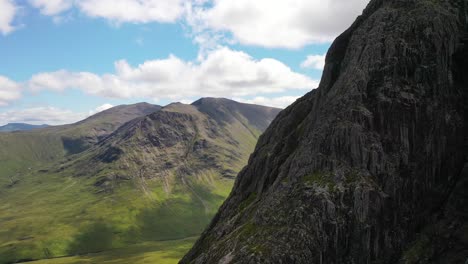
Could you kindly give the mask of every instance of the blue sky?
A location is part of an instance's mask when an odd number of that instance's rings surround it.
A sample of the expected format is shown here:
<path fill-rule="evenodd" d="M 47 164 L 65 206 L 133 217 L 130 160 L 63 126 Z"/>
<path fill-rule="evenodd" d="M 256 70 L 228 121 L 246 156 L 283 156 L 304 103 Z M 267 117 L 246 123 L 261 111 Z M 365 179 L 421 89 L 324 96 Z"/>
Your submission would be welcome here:
<path fill-rule="evenodd" d="M 324 56 L 334 37 L 346 29 L 367 4 L 368 0 L 292 0 L 288 1 L 206 0 L 0 0 L 0 112 L 0 125 L 10 122 L 21 122 L 59 124 L 74 122 L 111 106 L 145 101 L 162 105 L 175 101 L 190 102 L 204 96 L 225 97 L 245 102 L 284 107 L 317 86 L 323 66 Z"/>

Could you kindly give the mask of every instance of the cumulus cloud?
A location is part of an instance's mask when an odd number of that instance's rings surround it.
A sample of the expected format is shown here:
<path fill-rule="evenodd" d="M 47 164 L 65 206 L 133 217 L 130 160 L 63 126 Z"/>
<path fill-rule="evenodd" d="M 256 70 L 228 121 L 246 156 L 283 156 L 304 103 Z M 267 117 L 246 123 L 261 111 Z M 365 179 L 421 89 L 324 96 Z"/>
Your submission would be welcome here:
<path fill-rule="evenodd" d="M 208 40 L 206 32 L 211 30 L 215 32 L 226 32 L 231 33 L 235 40 L 243 44 L 274 48 L 299 48 L 308 44 L 330 42 L 339 34 L 346 29 L 361 12 L 369 0 L 297 0 L 283 1 L 257 0 L 253 1 L 249 0 L 214 0 L 211 5 L 201 5 L 191 4 L 189 10 L 188 21 L 196 33 L 201 34 L 203 40 Z"/>
<path fill-rule="evenodd" d="M 13 1 L 14 0 L 0 0 L 0 32 L 5 35 L 15 30 L 15 28 L 12 24 L 15 16 L 17 12 L 18 8 Z"/>
<path fill-rule="evenodd" d="M 89 111 L 89 115 L 93 115 L 98 113 L 109 109 L 113 107 L 114 107 L 114 105 L 106 103 L 106 104 L 101 105 L 94 109 Z"/>
<path fill-rule="evenodd" d="M 263 94 L 279 93 L 296 90 L 310 90 L 318 87 L 318 81 L 313 80 L 306 76 L 292 71 L 288 66 L 277 60 L 268 58 L 257 60 L 243 52 L 233 50 L 223 47 L 212 52 L 202 61 L 198 63 L 184 61 L 172 55 L 165 59 L 148 61 L 140 65 L 133 67 L 124 60 L 115 62 L 115 73 L 111 74 L 98 75 L 87 72 L 71 72 L 64 70 L 54 72 L 42 73 L 35 75 L 28 81 L 27 86 L 34 91 L 48 90 L 57 91 L 73 88 L 79 89 L 89 94 L 112 98 L 120 98 L 145 97 L 155 99 L 165 99 L 176 100 L 203 96 L 232 97 L 257 96 Z"/>
<path fill-rule="evenodd" d="M 179 100 L 180 103 L 185 104 L 191 104 L 196 100 L 188 99 L 181 99 L 183 100 Z"/>
<path fill-rule="evenodd" d="M 109 109 L 113 107 L 115 107 L 111 104 L 104 104 L 100 106 L 95 109 L 96 112 L 101 112 Z"/>
<path fill-rule="evenodd" d="M 148 23 L 153 22 L 172 23 L 184 21 L 188 24 L 192 31 L 195 42 L 204 46 L 217 47 L 220 42 L 226 44 L 236 40 L 242 44 L 274 48 L 299 48 L 312 43 L 330 42 L 340 33 L 345 30 L 362 11 L 369 0 L 296 0 L 282 1 L 260 0 L 157 0 L 29 0 L 30 4 L 40 10 L 43 15 L 55 16 L 74 7 L 82 13 L 90 17 L 102 18 L 117 23 Z M 12 4 L 12 0 L 0 0 L 1 3 Z M 0 6 L 0 10 L 9 10 L 4 8 Z M 5 20 L 8 16 L 1 16 Z"/>
<path fill-rule="evenodd" d="M 325 55 L 310 55 L 308 56 L 307 56 L 306 60 L 301 63 L 301 67 L 304 68 L 309 68 L 317 70 L 323 70 L 325 65 Z"/>
<path fill-rule="evenodd" d="M 11 110 L 6 112 L 0 113 L 0 120 L 2 120 L 2 123 L 26 123 L 38 125 L 45 124 L 54 125 L 67 124 L 76 122 L 81 120 L 87 117 L 89 115 L 86 113 L 78 113 L 68 110 L 52 107 L 33 107 L 35 108 L 30 108 L 18 110 Z"/>
<path fill-rule="evenodd" d="M 12 101 L 19 99 L 21 96 L 21 90 L 20 85 L 13 81 L 3 76 L 0 76 L 0 106 L 5 106 L 9 104 Z"/>
<path fill-rule="evenodd" d="M 285 108 L 294 102 L 299 98 L 301 97 L 297 96 L 287 96 L 273 97 L 271 98 L 267 97 L 259 96 L 252 99 L 236 98 L 234 98 L 234 100 L 245 103 L 262 105 L 280 108 Z"/>
<path fill-rule="evenodd" d="M 182 16 L 185 10 L 184 5 L 185 0 L 29 0 L 29 3 L 34 7 L 38 8 L 43 15 L 56 16 L 74 7 L 86 15 L 91 17 L 102 18 L 109 20 L 113 22 L 122 23 L 128 22 L 133 23 L 166 22 L 174 22 Z"/>
<path fill-rule="evenodd" d="M 80 0 L 77 4 L 81 11 L 92 17 L 99 17 L 118 22 L 149 23 L 147 22 L 174 22 L 183 14 L 184 8 L 184 0 L 127 0 Z"/>
<path fill-rule="evenodd" d="M 47 106 L 35 107 L 18 110 L 12 110 L 4 112 L 0 112 L 0 116 L 1 124 L 14 123 L 25 123 L 37 125 L 47 124 L 50 125 L 58 125 L 69 124 L 77 122 L 82 120 L 90 116 L 114 107 L 113 105 L 107 103 L 97 107 L 87 112 L 75 112 L 70 110 Z"/>

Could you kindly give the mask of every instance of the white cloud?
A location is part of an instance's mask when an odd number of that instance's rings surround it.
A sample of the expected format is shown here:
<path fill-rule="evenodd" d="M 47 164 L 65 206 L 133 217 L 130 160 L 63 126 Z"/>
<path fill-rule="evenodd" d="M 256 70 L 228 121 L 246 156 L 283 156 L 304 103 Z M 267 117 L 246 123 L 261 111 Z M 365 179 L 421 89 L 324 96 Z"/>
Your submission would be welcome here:
<path fill-rule="evenodd" d="M 0 119 L 4 124 L 9 123 L 26 123 L 38 125 L 45 124 L 54 125 L 67 124 L 76 122 L 81 120 L 87 117 L 89 115 L 86 113 L 76 113 L 72 111 L 68 110 L 61 109 L 53 107 L 36 107 L 32 108 L 18 110 L 13 110 L 1 113 L 0 114 Z"/>
<path fill-rule="evenodd" d="M 239 102 L 268 106 L 280 108 L 285 108 L 297 100 L 301 96 L 284 96 L 268 98 L 269 97 L 257 96 L 259 97 L 255 97 L 252 99 L 236 98 L 232 99 L 235 100 Z"/>
<path fill-rule="evenodd" d="M 273 48 L 300 48 L 308 44 L 330 42 L 340 33 L 346 29 L 362 11 L 369 0 L 290 0 L 286 1 L 272 0 L 150 0 L 29 0 L 30 4 L 40 10 L 42 14 L 56 17 L 71 8 L 75 8 L 86 16 L 105 19 L 115 23 L 149 23 L 153 22 L 174 23 L 183 20 L 190 26 L 194 42 L 202 46 L 201 54 L 207 48 L 218 48 L 219 44 L 238 42 L 243 44 Z M 11 3 L 11 0 L 0 0 L 5 3 Z"/>
<path fill-rule="evenodd" d="M 195 101 L 191 99 L 182 99 L 181 101 L 180 99 L 180 103 L 185 104 L 191 104 Z"/>
<path fill-rule="evenodd" d="M 106 104 L 101 105 L 94 109 L 89 111 L 89 114 L 90 116 L 101 112 L 109 109 L 113 107 L 114 107 L 114 105 L 106 103 Z"/>
<path fill-rule="evenodd" d="M 15 28 L 12 24 L 15 16 L 17 12 L 18 8 L 13 1 L 14 0 L 0 0 L 0 32 L 5 35 L 15 30 Z"/>
<path fill-rule="evenodd" d="M 73 0 L 29 0 L 29 3 L 34 7 L 40 9 L 41 14 L 50 16 L 54 16 L 59 14 L 71 8 L 73 4 Z"/>
<path fill-rule="evenodd" d="M 0 125 L 10 123 L 25 123 L 37 125 L 47 124 L 50 125 L 56 125 L 69 124 L 77 122 L 82 120 L 90 116 L 114 107 L 113 105 L 109 104 L 104 104 L 94 109 L 87 112 L 74 112 L 70 110 L 53 107 L 45 106 L 28 108 L 19 110 L 12 110 L 4 112 L 0 112 Z"/>
<path fill-rule="evenodd" d="M 308 56 L 307 56 L 306 60 L 301 63 L 301 67 L 304 68 L 311 68 L 317 70 L 323 70 L 325 65 L 325 55 L 310 55 Z"/>
<path fill-rule="evenodd" d="M 312 43 L 330 42 L 350 25 L 361 12 L 369 0 L 296 0 L 282 1 L 260 0 L 213 0 L 213 5 L 207 6 L 191 4 L 186 21 L 194 28 L 194 32 L 203 35 L 206 41 L 206 32 L 211 30 L 215 32 L 227 32 L 232 34 L 235 40 L 243 44 L 274 48 L 299 48 Z"/>
<path fill-rule="evenodd" d="M 65 70 L 59 70 L 59 71 L 47 73 L 41 73 L 33 76 L 27 85 L 33 91 L 48 90 L 52 91 L 59 92 L 72 87 L 89 87 L 96 84 L 96 87 L 87 89 L 90 94 L 95 94 L 102 84 L 102 79 L 98 76 L 92 73 L 84 72 L 79 72 L 75 73 L 69 72 Z"/>
<path fill-rule="evenodd" d="M 3 76 L 0 76 L 0 106 L 5 106 L 9 104 L 12 101 L 19 99 L 21 96 L 21 90 L 20 85 L 9 79 Z"/>
<path fill-rule="evenodd" d="M 147 23 L 150 22 L 175 22 L 183 14 L 184 8 L 184 1 L 180 0 L 100 0 L 80 0 L 77 4 L 81 11 L 88 15 L 88 16 L 104 18 L 112 21 L 119 22 Z"/>
<path fill-rule="evenodd" d="M 279 61 L 270 58 L 255 60 L 246 53 L 229 49 L 224 47 L 209 53 L 204 60 L 198 63 L 186 62 L 172 55 L 165 59 L 148 61 L 136 67 L 132 67 L 124 60 L 115 62 L 116 73 L 110 74 L 98 75 L 86 72 L 71 72 L 63 70 L 55 72 L 37 74 L 30 79 L 27 85 L 31 90 L 36 91 L 44 90 L 61 91 L 72 88 L 77 88 L 89 94 L 113 98 L 139 98 L 144 97 L 156 99 L 165 99 L 176 100 L 204 96 L 227 97 L 259 96 L 263 94 L 277 93 L 296 90 L 310 90 L 318 86 L 318 81 L 313 80 L 306 76 L 292 71 L 289 67 Z"/>
<path fill-rule="evenodd" d="M 369 0 L 291 0 L 287 1 L 255 0 L 155 0 L 29 0 L 31 5 L 40 9 L 42 14 L 55 16 L 74 7 L 86 15 L 92 17 L 103 18 L 118 23 L 147 23 L 154 22 L 173 23 L 184 17 L 194 32 L 194 42 L 212 45 L 227 37 L 222 33 L 231 33 L 235 40 L 243 44 L 267 47 L 294 48 L 299 48 L 312 43 L 320 43 L 332 41 L 336 36 L 348 27 L 351 23 L 361 12 Z M 12 0 L 0 0 L 0 2 L 12 4 Z"/>
<path fill-rule="evenodd" d="M 96 112 L 101 112 L 109 109 L 115 107 L 111 104 L 105 103 L 107 104 L 104 104 L 100 106 L 95 109 Z"/>
<path fill-rule="evenodd" d="M 168 23 L 174 22 L 182 16 L 184 12 L 184 0 L 29 0 L 30 4 L 34 7 L 38 8 L 43 15 L 56 16 L 74 7 L 86 15 L 91 17 L 102 18 L 118 23 L 122 23 L 126 22 L 135 23 L 163 22 Z"/>

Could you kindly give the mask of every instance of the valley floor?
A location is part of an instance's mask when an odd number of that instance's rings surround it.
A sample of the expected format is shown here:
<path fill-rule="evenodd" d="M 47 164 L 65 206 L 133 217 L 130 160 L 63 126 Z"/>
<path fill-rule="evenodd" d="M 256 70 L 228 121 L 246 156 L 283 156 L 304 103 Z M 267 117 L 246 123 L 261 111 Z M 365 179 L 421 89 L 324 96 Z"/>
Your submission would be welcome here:
<path fill-rule="evenodd" d="M 66 257 L 29 262 L 26 264 L 98 264 L 129 264 L 127 263 L 138 264 L 154 263 L 163 264 L 176 264 L 191 247 L 196 241 L 197 237 L 185 238 L 187 239 L 165 241 L 147 242 L 125 247 L 121 249 L 116 249 L 94 254 L 89 254 L 81 256 Z"/>

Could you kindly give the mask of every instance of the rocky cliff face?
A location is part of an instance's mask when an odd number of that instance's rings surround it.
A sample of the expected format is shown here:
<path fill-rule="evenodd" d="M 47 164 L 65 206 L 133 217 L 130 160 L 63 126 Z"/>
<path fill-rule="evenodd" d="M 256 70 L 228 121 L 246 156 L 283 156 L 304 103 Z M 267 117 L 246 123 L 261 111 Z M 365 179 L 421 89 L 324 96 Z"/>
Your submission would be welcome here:
<path fill-rule="evenodd" d="M 239 175 L 232 193 L 203 235 L 180 263 L 464 263 L 468 257 L 468 71 L 468 0 L 373 0 L 355 23 L 334 42 L 327 55 L 325 68 L 320 87 L 305 96 L 280 114 L 260 139 L 247 167 Z"/>

